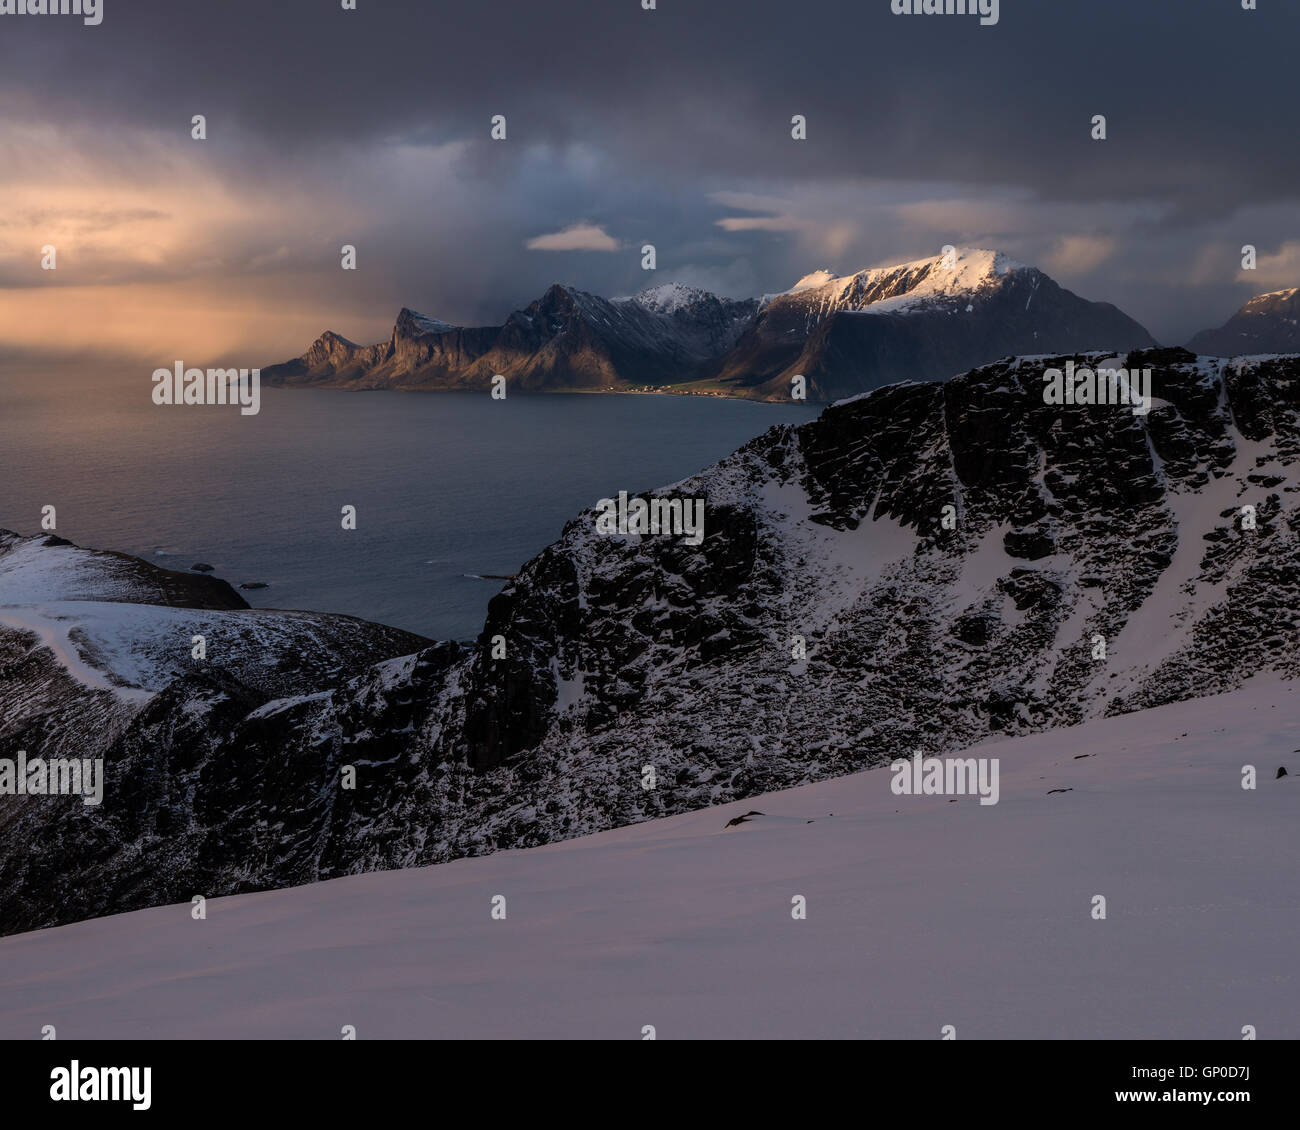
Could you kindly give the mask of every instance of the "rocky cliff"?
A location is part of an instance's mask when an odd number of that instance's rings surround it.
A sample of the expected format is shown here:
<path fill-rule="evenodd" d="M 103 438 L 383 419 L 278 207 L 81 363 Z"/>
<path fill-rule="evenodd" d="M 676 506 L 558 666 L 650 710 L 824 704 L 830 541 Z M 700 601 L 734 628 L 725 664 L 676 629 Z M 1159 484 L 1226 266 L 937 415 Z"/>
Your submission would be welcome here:
<path fill-rule="evenodd" d="M 1226 690 L 1260 671 L 1300 674 L 1300 357 L 1228 363 L 1170 349 L 1130 354 L 1127 366 L 1153 369 L 1153 410 L 1044 404 L 1042 372 L 1066 357 L 1005 359 L 945 382 L 903 382 L 829 408 L 812 424 L 775 427 L 728 458 L 656 496 L 705 499 L 705 540 L 697 547 L 673 536 L 598 533 L 594 510 L 578 517 L 492 601 L 482 635 L 312 680 L 289 695 L 271 690 L 239 663 L 180 672 L 131 708 L 122 725 L 83 742 L 108 760 L 108 795 L 95 810 L 61 798 L 0 798 L 0 927 L 14 931 L 142 906 L 528 846 L 859 770 L 920 749 L 930 753 Z M 27 748 L 58 739 L 26 731 Z"/>

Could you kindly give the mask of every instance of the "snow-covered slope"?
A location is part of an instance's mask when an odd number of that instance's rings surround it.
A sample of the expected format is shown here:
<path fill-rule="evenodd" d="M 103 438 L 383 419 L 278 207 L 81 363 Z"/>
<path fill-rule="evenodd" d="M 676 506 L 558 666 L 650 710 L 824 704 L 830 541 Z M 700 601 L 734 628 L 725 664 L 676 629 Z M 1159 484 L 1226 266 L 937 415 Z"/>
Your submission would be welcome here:
<path fill-rule="evenodd" d="M 648 288 L 629 298 L 616 298 L 611 301 L 618 303 L 634 303 L 647 310 L 663 314 L 670 314 L 697 309 L 715 296 L 700 288 L 688 286 L 680 283 L 666 283 L 654 287 Z"/>
<path fill-rule="evenodd" d="M 883 313 L 919 309 L 926 303 L 945 298 L 966 298 L 993 287 L 1013 272 L 1034 270 L 997 251 L 981 249 L 955 250 L 950 265 L 942 255 L 890 267 L 864 270 L 842 278 L 824 268 L 800 279 L 793 288 L 781 294 L 764 296 L 763 307 L 777 303 L 802 306 L 816 321 L 836 311 Z"/>
<path fill-rule="evenodd" d="M 203 574 L 162 569 L 125 554 L 82 548 L 55 536 L 25 538 L 6 530 L 0 530 L 0 604 L 26 604 L 49 601 L 98 601 L 168 605 L 179 607 L 219 609 L 245 609 L 249 606 L 227 582 Z"/>
<path fill-rule="evenodd" d="M 0 940 L 0 1038 L 35 1039 L 51 1023 L 62 1039 L 205 1038 L 339 1038 L 346 1024 L 361 1038 L 642 1038 L 648 1024 L 659 1038 L 911 1038 L 937 1041 L 948 1024 L 960 1039 L 1067 1038 L 1238 1039 L 1247 1023 L 1264 1039 L 1300 1038 L 1300 909 L 1295 870 L 1300 844 L 1300 775 L 1275 779 L 1280 763 L 1300 772 L 1295 740 L 1300 684 L 1262 679 L 1234 693 L 977 747 L 968 755 L 1000 759 L 1000 803 L 893 795 L 884 768 L 532 850 L 208 901 L 205 920 L 193 920 L 188 902 Z M 1240 787 L 1246 763 L 1259 771 L 1254 792 Z M 806 920 L 791 917 L 794 896 L 806 899 Z M 752 809 L 764 813 L 731 828 L 727 821 Z M 505 920 L 490 916 L 497 895 L 505 898 Z M 1098 895 L 1106 899 L 1106 919 L 1092 918 Z"/>
<path fill-rule="evenodd" d="M 348 617 L 315 613 L 249 609 L 231 586 L 212 576 L 166 570 L 124 554 L 83 549 L 56 537 L 24 537 L 0 529 L 0 750 L 24 749 L 33 756 L 59 753 L 91 757 L 108 746 L 165 687 L 190 676 L 216 677 L 236 671 L 242 686 L 275 697 L 315 691 L 369 667 L 373 663 L 429 644 L 423 637 Z M 0 797 L 0 828 L 24 810 Z M 202 636 L 206 655 L 200 661 L 193 658 L 194 636 Z"/>

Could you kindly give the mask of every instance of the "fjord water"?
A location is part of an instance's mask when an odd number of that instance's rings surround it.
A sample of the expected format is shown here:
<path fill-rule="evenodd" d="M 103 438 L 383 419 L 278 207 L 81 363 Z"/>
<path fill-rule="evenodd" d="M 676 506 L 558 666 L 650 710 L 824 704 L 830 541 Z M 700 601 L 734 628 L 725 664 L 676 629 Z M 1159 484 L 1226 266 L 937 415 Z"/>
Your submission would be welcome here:
<path fill-rule="evenodd" d="M 441 639 L 475 637 L 490 599 L 504 583 L 465 574 L 509 574 L 558 537 L 565 523 L 600 498 L 671 484 L 718 460 L 773 425 L 811 420 L 817 409 L 700 397 L 605 395 L 510 396 L 495 402 L 486 394 L 262 389 L 261 412 L 252 417 L 226 406 L 155 406 L 149 368 L 13 365 L 0 368 L 0 528 L 38 534 L 42 506 L 57 507 L 57 534 L 84 546 L 124 551 L 177 570 L 205 561 L 230 583 L 264 582 L 266 589 L 241 592 L 252 606 L 343 612 Z M 341 529 L 342 506 L 357 507 L 357 530 Z"/>

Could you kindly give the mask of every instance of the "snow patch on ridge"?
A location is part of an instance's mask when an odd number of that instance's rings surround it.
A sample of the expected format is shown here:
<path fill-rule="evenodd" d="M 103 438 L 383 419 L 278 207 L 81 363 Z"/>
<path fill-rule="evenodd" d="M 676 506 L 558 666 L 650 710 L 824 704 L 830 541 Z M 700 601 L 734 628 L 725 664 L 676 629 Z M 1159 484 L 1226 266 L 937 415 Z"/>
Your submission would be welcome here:
<path fill-rule="evenodd" d="M 404 309 L 399 316 L 399 323 L 404 321 L 418 334 L 440 334 L 452 331 L 460 328 L 452 324 L 417 312 L 409 309 Z"/>
<path fill-rule="evenodd" d="M 687 309 L 711 297 L 709 292 L 677 282 L 670 282 L 647 289 L 630 298 L 613 299 L 617 303 L 634 303 L 651 312 L 670 315 L 680 310 Z"/>

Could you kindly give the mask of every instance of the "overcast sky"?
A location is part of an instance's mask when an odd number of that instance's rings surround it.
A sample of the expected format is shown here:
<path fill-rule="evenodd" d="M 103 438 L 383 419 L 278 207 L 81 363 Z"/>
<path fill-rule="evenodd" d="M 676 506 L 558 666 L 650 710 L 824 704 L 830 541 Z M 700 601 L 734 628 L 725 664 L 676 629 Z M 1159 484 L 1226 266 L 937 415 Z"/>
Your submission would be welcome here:
<path fill-rule="evenodd" d="M 650 12 L 637 0 L 358 0 L 355 12 L 331 0 L 104 0 L 102 24 L 89 27 L 73 16 L 0 16 L 0 340 L 12 351 L 94 345 L 139 356 L 268 363 L 300 352 L 326 327 L 366 343 L 386 337 L 402 304 L 460 324 L 495 324 L 558 280 L 610 296 L 677 279 L 737 297 L 781 290 L 819 266 L 841 273 L 937 254 L 944 243 L 1003 249 L 1086 297 L 1115 302 L 1170 345 L 1224 321 L 1250 295 L 1300 284 L 1300 160 L 1291 120 L 1296 106 L 1300 2 L 1260 0 L 1257 12 L 1223 0 L 1002 0 L 996 27 L 962 16 L 893 16 L 889 0 L 663 0 Z M 341 271 L 339 247 L 357 246 L 359 271 Z M 1259 270 L 1241 271 L 1241 246 L 1259 247 Z M 642 272 L 640 247 L 655 244 L 659 270 Z M 1091 140 L 1092 115 L 1107 115 L 1108 140 Z M 41 271 L 41 247 L 58 248 L 57 271 Z M 206 115 L 208 140 L 191 140 L 192 115 Z M 808 140 L 790 138 L 793 114 L 806 115 Z M 507 140 L 489 139 L 494 114 L 506 115 Z"/>

